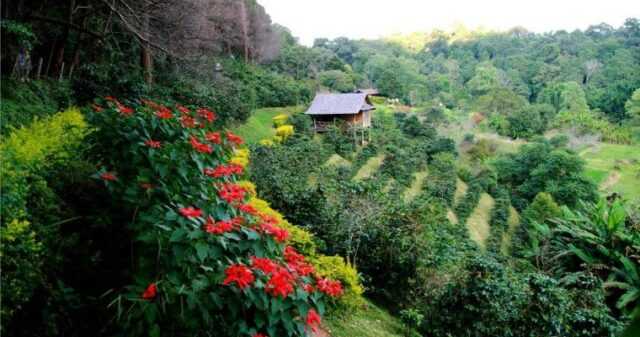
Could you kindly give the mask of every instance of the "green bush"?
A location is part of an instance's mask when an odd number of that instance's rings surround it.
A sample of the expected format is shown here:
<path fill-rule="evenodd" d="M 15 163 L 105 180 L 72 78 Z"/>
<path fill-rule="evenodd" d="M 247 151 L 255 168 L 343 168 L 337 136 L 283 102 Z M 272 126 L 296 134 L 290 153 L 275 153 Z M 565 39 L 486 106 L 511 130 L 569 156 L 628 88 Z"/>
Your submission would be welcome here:
<path fill-rule="evenodd" d="M 1 84 L 1 91 L 2 101 L 0 115 L 1 135 L 7 136 L 11 128 L 18 128 L 28 125 L 36 118 L 44 118 L 70 106 L 74 101 L 71 97 L 71 90 L 67 81 L 36 81 L 22 82 L 15 80 L 3 78 Z"/>
<path fill-rule="evenodd" d="M 495 203 L 491 213 L 490 228 L 490 234 L 487 246 L 488 250 L 498 254 L 500 253 L 503 235 L 507 230 L 511 204 L 508 190 L 501 188 L 497 188 L 493 195 Z"/>
<path fill-rule="evenodd" d="M 83 139 L 89 131 L 79 109 L 72 108 L 64 112 L 41 120 L 37 120 L 28 126 L 16 130 L 0 144 L 0 152 L 3 159 L 1 176 L 3 181 L 2 206 L 1 214 L 3 224 L 14 220 L 21 220 L 28 216 L 29 207 L 27 203 L 31 180 L 43 176 L 43 172 L 58 163 L 70 160 L 76 156 L 82 144 Z"/>
<path fill-rule="evenodd" d="M 603 302 L 603 289 L 597 286 L 586 289 L 578 287 L 570 280 L 560 282 L 544 274 L 530 273 L 519 273 L 499 262 L 489 255 L 478 255 L 470 258 L 466 266 L 464 275 L 454 279 L 445 286 L 446 290 L 439 296 L 433 299 L 424 307 L 425 319 L 421 332 L 426 336 L 441 336 L 445 335 L 464 336 L 504 336 L 525 337 L 548 336 L 599 336 L 606 337 L 615 336 L 621 329 L 621 324 L 612 317 L 610 311 Z"/>

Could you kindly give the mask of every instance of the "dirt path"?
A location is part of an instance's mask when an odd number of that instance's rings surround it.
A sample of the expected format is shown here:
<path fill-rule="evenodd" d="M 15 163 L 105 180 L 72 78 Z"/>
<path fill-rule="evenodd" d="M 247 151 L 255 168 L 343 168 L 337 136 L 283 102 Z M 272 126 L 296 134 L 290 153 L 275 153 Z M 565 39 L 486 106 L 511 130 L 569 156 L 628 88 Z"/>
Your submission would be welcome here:
<path fill-rule="evenodd" d="M 619 171 L 613 170 L 607 177 L 604 181 L 600 184 L 599 189 L 603 191 L 608 189 L 612 187 L 616 184 L 617 184 L 621 176 Z"/>

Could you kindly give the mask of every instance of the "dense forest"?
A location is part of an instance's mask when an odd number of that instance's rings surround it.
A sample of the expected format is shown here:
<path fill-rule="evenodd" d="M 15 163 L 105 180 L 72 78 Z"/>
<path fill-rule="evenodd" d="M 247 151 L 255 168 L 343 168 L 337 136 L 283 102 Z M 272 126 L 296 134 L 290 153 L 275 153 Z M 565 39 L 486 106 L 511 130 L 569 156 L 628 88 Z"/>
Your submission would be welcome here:
<path fill-rule="evenodd" d="M 10 336 L 331 336 L 335 337 L 496 336 L 637 336 L 640 317 L 640 19 L 630 17 L 619 27 L 596 23 L 584 30 L 534 33 L 518 26 L 507 31 L 457 29 L 388 36 L 377 40 L 316 39 L 312 46 L 301 45 L 291 30 L 274 23 L 257 0 L 73 0 L 69 1 L 21 0 L 2 2 L 0 115 L 1 191 L 1 333 Z M 380 94 L 369 98 L 374 109 L 371 127 L 364 130 L 339 120 L 319 134 L 305 111 L 317 92 L 345 93 L 374 88 Z"/>

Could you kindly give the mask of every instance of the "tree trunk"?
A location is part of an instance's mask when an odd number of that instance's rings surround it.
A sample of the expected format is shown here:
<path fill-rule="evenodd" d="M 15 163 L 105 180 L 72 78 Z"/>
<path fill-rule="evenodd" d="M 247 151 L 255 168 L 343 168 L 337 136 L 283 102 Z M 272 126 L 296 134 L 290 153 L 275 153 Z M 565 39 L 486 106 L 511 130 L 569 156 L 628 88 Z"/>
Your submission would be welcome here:
<path fill-rule="evenodd" d="M 242 34 L 245 64 L 249 61 L 249 40 L 248 35 L 249 25 L 247 15 L 246 5 L 244 0 L 240 0 L 239 3 L 240 18 L 241 22 Z"/>
<path fill-rule="evenodd" d="M 143 69 L 145 82 L 149 85 L 153 84 L 153 62 L 150 44 L 140 39 L 141 49 L 141 65 Z M 143 29 L 142 33 L 145 39 L 149 40 L 149 17 L 148 13 L 145 13 L 143 19 Z"/>

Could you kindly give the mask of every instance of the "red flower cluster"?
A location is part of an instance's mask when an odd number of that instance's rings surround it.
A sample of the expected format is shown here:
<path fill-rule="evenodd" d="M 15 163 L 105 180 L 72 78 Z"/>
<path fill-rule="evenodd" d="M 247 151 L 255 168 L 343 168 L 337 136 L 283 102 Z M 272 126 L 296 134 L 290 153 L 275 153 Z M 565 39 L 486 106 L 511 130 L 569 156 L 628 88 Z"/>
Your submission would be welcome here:
<path fill-rule="evenodd" d="M 142 295 L 142 298 L 145 300 L 152 300 L 156 297 L 157 293 L 157 287 L 155 283 L 152 283 L 148 285 L 148 286 L 145 290 Z"/>
<path fill-rule="evenodd" d="M 204 226 L 204 230 L 208 233 L 215 234 L 221 234 L 232 231 L 235 228 L 236 224 L 234 220 L 222 221 L 215 222 L 210 216 Z"/>
<path fill-rule="evenodd" d="M 282 242 L 286 241 L 289 236 L 289 232 L 286 230 L 275 226 L 269 223 L 263 223 L 261 226 L 261 230 L 265 233 L 269 234 L 270 235 L 278 242 Z"/>
<path fill-rule="evenodd" d="M 280 296 L 284 298 L 294 291 L 294 287 L 295 279 L 293 275 L 285 268 L 277 268 L 277 270 L 272 273 L 270 278 L 265 286 L 265 291 L 269 294 L 275 297 Z"/>
<path fill-rule="evenodd" d="M 342 295 L 343 291 L 342 284 L 338 281 L 331 280 L 324 278 L 319 278 L 317 281 L 317 286 L 320 291 L 332 297 L 338 297 Z"/>
<path fill-rule="evenodd" d="M 267 214 L 261 213 L 258 214 L 258 215 L 261 219 L 263 222 L 263 224 L 268 224 L 274 226 L 278 225 L 279 221 L 278 219 L 273 216 Z"/>
<path fill-rule="evenodd" d="M 272 260 L 268 258 L 259 258 L 254 256 L 252 257 L 251 258 L 251 264 L 252 268 L 262 271 L 265 274 L 270 274 L 274 272 L 278 269 L 278 265 Z"/>
<path fill-rule="evenodd" d="M 129 116 L 133 114 L 134 110 L 133 108 L 125 106 L 117 101 L 115 101 L 116 104 L 119 111 L 122 115 Z"/>
<path fill-rule="evenodd" d="M 313 293 L 315 290 L 316 289 L 312 286 L 314 285 L 308 284 L 303 284 L 303 289 L 308 293 Z"/>
<path fill-rule="evenodd" d="M 306 276 L 314 272 L 314 268 L 306 262 L 304 256 L 300 254 L 291 246 L 287 246 L 284 251 L 284 257 L 286 262 L 289 268 L 296 273 L 301 276 Z"/>
<path fill-rule="evenodd" d="M 235 144 L 236 145 L 241 145 L 245 142 L 244 141 L 240 136 L 236 135 L 229 131 L 228 130 L 226 137 L 228 141 Z"/>
<path fill-rule="evenodd" d="M 258 213 L 257 209 L 255 209 L 252 205 L 248 204 L 241 204 L 236 206 L 236 208 L 240 211 L 250 215 L 257 215 Z"/>
<path fill-rule="evenodd" d="M 163 106 L 160 106 L 155 112 L 155 114 L 158 118 L 163 119 L 169 119 L 173 118 L 173 114 L 170 109 L 167 108 Z"/>
<path fill-rule="evenodd" d="M 252 336 L 253 337 L 268 337 L 268 336 L 261 333 L 257 333 Z"/>
<path fill-rule="evenodd" d="M 145 145 L 146 145 L 152 148 L 160 148 L 161 146 L 161 142 L 159 141 L 155 141 L 150 139 L 146 141 L 145 140 Z"/>
<path fill-rule="evenodd" d="M 219 132 L 208 132 L 207 134 L 206 132 L 205 139 L 208 141 L 215 144 L 221 144 L 221 136 Z"/>
<path fill-rule="evenodd" d="M 230 164 L 228 165 L 218 165 L 215 169 L 205 168 L 204 170 L 204 174 L 211 177 L 218 178 L 223 177 L 227 177 L 236 174 L 242 174 L 244 169 L 242 166 L 234 164 Z"/>
<path fill-rule="evenodd" d="M 100 175 L 101 179 L 105 180 L 106 181 L 116 181 L 117 179 L 116 175 L 113 173 L 109 172 L 105 172 Z"/>
<path fill-rule="evenodd" d="M 101 112 L 105 109 L 104 108 L 96 104 L 92 104 L 92 109 L 96 112 Z"/>
<path fill-rule="evenodd" d="M 221 198 L 230 204 L 243 200 L 247 191 L 242 187 L 238 185 L 229 183 L 222 185 L 218 192 L 220 198 Z"/>
<path fill-rule="evenodd" d="M 202 143 L 194 136 L 191 136 L 190 141 L 192 148 L 201 153 L 204 153 L 209 154 L 213 152 L 213 149 L 210 145 Z"/>
<path fill-rule="evenodd" d="M 202 215 L 202 211 L 201 209 L 197 209 L 193 207 L 187 207 L 185 208 L 180 208 L 179 211 L 180 212 L 182 216 L 187 217 L 185 218 L 199 217 Z"/>
<path fill-rule="evenodd" d="M 186 128 L 194 128 L 198 125 L 197 124 L 196 120 L 192 117 L 187 115 L 184 115 L 180 118 L 182 126 Z"/>
<path fill-rule="evenodd" d="M 319 314 L 313 309 L 310 309 L 307 314 L 306 321 L 307 326 L 311 328 L 313 332 L 317 332 L 318 326 L 321 322 L 321 318 Z"/>
<path fill-rule="evenodd" d="M 241 289 L 245 288 L 254 282 L 255 278 L 252 272 L 249 268 L 242 264 L 235 264 L 228 267 L 225 271 L 226 277 L 222 284 L 227 285 L 234 283 Z"/>
<path fill-rule="evenodd" d="M 201 108 L 197 110 L 198 115 L 203 119 L 209 122 L 209 123 L 213 122 L 216 118 L 216 116 L 214 112 L 209 110 L 205 108 Z"/>
<path fill-rule="evenodd" d="M 182 113 L 180 114 L 186 115 L 190 113 L 190 110 L 187 108 L 183 106 L 178 104 L 179 105 L 176 105 L 177 110 L 178 110 Z"/>

